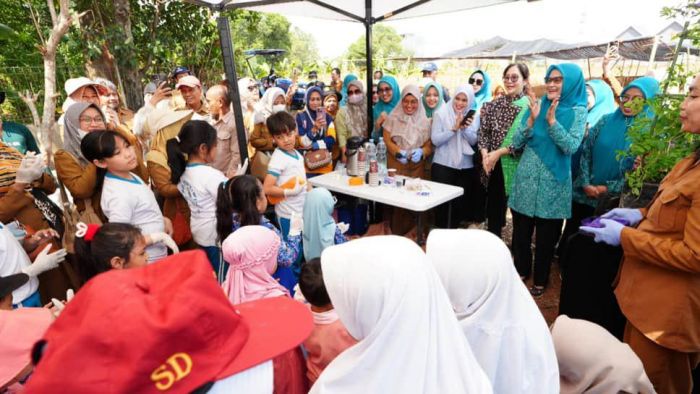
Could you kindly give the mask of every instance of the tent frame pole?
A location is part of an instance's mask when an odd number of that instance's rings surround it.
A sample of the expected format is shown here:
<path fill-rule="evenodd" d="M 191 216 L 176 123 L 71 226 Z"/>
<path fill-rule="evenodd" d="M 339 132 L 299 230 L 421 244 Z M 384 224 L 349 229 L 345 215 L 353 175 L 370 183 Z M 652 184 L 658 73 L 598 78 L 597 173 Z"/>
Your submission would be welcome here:
<path fill-rule="evenodd" d="M 234 117 L 239 148 L 241 165 L 248 158 L 247 139 L 247 133 L 244 124 L 237 76 L 234 58 L 234 51 L 229 18 L 220 12 L 217 18 L 217 25 L 219 34 L 225 72 L 226 78 L 229 82 L 228 97 L 233 107 Z"/>
<path fill-rule="evenodd" d="M 365 89 L 366 93 L 365 94 L 367 103 L 368 119 L 367 128 L 368 126 L 368 132 L 367 134 L 368 138 L 372 138 L 372 132 L 374 125 L 372 106 L 373 106 L 372 99 L 373 64 L 372 63 L 372 25 L 374 21 L 372 18 L 372 0 L 365 0 L 365 18 L 363 22 L 365 26 L 366 64 L 366 70 L 367 84 Z"/>

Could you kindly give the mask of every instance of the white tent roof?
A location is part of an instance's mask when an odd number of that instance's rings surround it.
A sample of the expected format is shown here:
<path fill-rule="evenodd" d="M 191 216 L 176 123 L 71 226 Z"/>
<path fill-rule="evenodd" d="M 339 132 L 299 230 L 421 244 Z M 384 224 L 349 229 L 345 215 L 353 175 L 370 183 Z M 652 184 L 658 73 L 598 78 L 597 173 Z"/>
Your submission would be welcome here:
<path fill-rule="evenodd" d="M 365 17 L 365 0 L 327 0 L 323 1 L 315 0 L 186 0 L 192 3 L 211 7 L 228 9 L 241 8 L 263 12 L 273 12 L 288 16 L 302 16 L 333 20 L 363 22 Z M 370 0 L 372 4 L 372 16 L 374 20 L 379 21 L 391 18 L 395 20 L 447 13 L 523 0 Z"/>

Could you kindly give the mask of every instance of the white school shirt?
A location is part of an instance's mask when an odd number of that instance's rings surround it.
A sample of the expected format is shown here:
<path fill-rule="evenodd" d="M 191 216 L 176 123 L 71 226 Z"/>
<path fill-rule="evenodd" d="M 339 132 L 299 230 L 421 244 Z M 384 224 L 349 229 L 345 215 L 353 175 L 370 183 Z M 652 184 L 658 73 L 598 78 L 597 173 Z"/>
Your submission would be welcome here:
<path fill-rule="evenodd" d="M 130 179 L 122 178 L 111 173 L 106 173 L 104 181 L 101 198 L 101 209 L 110 222 L 129 223 L 139 228 L 144 235 L 164 232 L 164 225 L 163 216 L 152 191 L 136 174 L 130 173 Z M 160 242 L 146 247 L 149 263 L 159 260 L 167 256 L 167 247 Z"/>
<path fill-rule="evenodd" d="M 288 152 L 276 147 L 269 162 L 267 173 L 277 177 L 276 185 L 281 186 L 291 179 L 297 177 L 306 184 L 306 176 L 303 157 L 298 151 Z M 306 186 L 301 193 L 295 196 L 286 197 L 283 201 L 275 205 L 275 211 L 277 216 L 287 219 L 291 218 L 293 212 L 302 214 L 307 190 Z"/>
<path fill-rule="evenodd" d="M 22 273 L 22 269 L 31 265 L 30 260 L 19 242 L 9 230 L 6 225 L 0 224 L 0 276 L 7 276 Z M 39 282 L 36 277 L 30 276 L 29 281 L 12 293 L 12 304 L 18 304 L 26 299 L 37 291 Z"/>
<path fill-rule="evenodd" d="M 208 165 L 197 163 L 188 164 L 178 184 L 178 189 L 187 202 L 191 211 L 190 222 L 191 231 L 195 242 L 202 247 L 217 246 L 216 217 L 216 203 L 219 186 L 228 180 L 226 176 L 220 171 Z"/>

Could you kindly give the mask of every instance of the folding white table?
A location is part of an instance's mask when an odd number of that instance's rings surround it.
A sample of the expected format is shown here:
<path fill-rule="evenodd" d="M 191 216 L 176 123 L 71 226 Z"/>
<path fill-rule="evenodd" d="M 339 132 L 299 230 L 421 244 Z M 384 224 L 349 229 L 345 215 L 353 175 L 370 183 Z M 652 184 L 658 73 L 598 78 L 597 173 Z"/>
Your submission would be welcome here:
<path fill-rule="evenodd" d="M 307 180 L 315 187 L 322 187 L 334 192 L 373 201 L 409 210 L 416 212 L 417 219 L 417 231 L 416 240 L 420 245 L 422 242 L 421 213 L 440 205 L 448 202 L 448 227 L 450 226 L 449 219 L 451 215 L 451 201 L 464 194 L 464 188 L 430 181 L 422 180 L 425 189 L 429 193 L 422 193 L 411 191 L 404 187 L 397 187 L 393 185 L 382 185 L 374 187 L 364 184 L 360 186 L 350 186 L 348 181 L 349 177 L 337 172 L 333 172 L 314 177 Z M 404 177 L 398 176 L 396 180 L 400 180 Z"/>

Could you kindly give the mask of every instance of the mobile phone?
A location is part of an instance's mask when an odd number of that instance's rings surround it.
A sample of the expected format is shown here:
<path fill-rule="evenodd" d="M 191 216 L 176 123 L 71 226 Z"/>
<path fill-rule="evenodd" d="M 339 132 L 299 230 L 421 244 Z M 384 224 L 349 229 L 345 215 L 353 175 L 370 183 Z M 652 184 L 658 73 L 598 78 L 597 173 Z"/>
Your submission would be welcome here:
<path fill-rule="evenodd" d="M 317 114 L 316 119 L 318 121 L 323 121 L 321 120 L 325 119 L 325 108 L 323 107 L 321 107 L 317 109 Z"/>
<path fill-rule="evenodd" d="M 461 123 L 460 126 L 466 126 L 469 119 L 473 119 L 475 115 L 476 111 L 475 109 L 470 109 L 466 114 Z"/>

